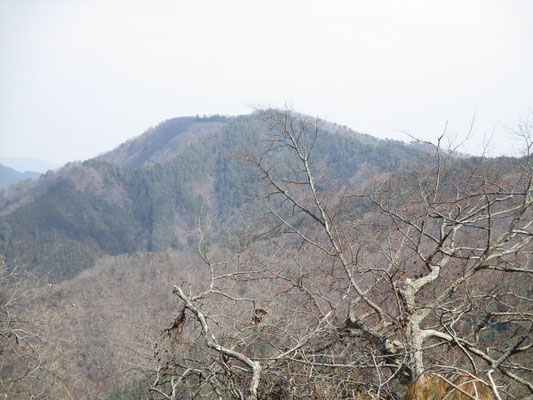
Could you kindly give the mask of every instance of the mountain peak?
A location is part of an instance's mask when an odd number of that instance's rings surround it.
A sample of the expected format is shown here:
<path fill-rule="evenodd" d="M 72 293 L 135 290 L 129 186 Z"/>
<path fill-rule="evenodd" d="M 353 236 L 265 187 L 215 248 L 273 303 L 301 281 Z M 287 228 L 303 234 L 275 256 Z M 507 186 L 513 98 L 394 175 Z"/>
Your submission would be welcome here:
<path fill-rule="evenodd" d="M 139 136 L 129 140 L 113 150 L 98 157 L 97 159 L 128 167 L 133 167 L 138 166 L 144 163 L 162 163 L 167 161 L 179 154 L 185 148 L 190 144 L 201 137 L 207 135 L 217 133 L 225 126 L 229 118 L 219 116 L 207 117 L 189 117 L 179 117 L 166 120 L 156 126 L 149 129 Z"/>

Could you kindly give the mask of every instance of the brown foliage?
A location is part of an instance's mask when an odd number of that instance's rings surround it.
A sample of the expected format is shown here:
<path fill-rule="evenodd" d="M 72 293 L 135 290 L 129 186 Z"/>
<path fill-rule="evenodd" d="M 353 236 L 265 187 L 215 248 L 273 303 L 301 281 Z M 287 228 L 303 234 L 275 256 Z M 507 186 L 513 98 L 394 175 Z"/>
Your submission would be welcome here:
<path fill-rule="evenodd" d="M 467 376 L 461 376 L 452 383 L 442 377 L 433 375 L 423 375 L 410 384 L 404 397 L 404 400 L 465 400 L 469 399 L 484 400 L 494 400 L 490 388 L 480 381 L 473 377 Z"/>

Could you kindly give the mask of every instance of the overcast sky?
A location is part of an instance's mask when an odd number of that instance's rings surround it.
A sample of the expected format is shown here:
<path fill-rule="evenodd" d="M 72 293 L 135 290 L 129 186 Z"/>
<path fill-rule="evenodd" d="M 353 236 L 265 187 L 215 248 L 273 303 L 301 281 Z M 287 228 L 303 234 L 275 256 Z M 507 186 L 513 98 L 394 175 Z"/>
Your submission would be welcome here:
<path fill-rule="evenodd" d="M 362 1 L 356 0 L 339 1 L 167 0 L 0 0 L 0 157 L 33 157 L 57 163 L 89 158 L 112 148 L 167 118 L 188 115 L 249 113 L 251 104 L 280 105 L 289 101 L 295 109 L 372 135 L 408 140 L 403 131 L 429 140 L 438 137 L 448 120 L 448 132 L 459 137 L 467 132 L 475 115 L 476 146 L 466 150 L 478 151 L 483 138 L 494 134 L 493 153 L 510 153 L 516 148 L 507 132 L 509 127 L 533 115 L 533 0 Z"/>

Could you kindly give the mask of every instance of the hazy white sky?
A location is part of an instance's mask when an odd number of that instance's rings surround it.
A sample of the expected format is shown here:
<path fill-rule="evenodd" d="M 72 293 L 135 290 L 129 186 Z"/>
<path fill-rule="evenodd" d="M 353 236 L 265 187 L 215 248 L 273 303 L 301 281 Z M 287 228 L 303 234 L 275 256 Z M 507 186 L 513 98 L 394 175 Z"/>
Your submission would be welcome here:
<path fill-rule="evenodd" d="M 380 137 L 407 138 L 400 130 L 433 140 L 440 134 L 447 120 L 451 134 L 465 134 L 475 114 L 476 143 L 494 132 L 494 152 L 508 153 L 514 150 L 507 128 L 533 112 L 533 0 L 408 0 L 339 1 L 167 0 L 0 0 L 0 157 L 34 157 L 57 163 L 89 158 L 110 149 L 169 117 L 200 114 L 240 114 L 250 112 L 250 104 L 280 105 L 289 101 L 298 110 Z"/>

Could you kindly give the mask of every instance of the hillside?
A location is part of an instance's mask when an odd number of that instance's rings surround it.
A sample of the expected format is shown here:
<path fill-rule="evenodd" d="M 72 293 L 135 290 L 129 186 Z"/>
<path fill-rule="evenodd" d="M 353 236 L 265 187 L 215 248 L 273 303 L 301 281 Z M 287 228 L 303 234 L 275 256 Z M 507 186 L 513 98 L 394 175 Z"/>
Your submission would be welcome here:
<path fill-rule="evenodd" d="M 34 179 L 39 177 L 40 173 L 31 171 L 21 172 L 15 170 L 9 167 L 0 164 L 0 188 L 4 188 L 10 185 L 26 179 Z"/>
<path fill-rule="evenodd" d="M 238 152 L 245 153 L 263 146 L 262 137 L 270 128 L 256 115 L 234 117 L 187 117 L 168 120 L 101 156 L 81 163 L 72 163 L 55 172 L 49 172 L 33 183 L 13 187 L 3 192 L 0 198 L 0 248 L 9 263 L 22 264 L 50 275 L 55 281 L 69 278 L 92 265 L 100 256 L 145 251 L 155 252 L 189 247 L 189 237 L 200 216 L 216 219 L 220 231 L 234 222 L 239 210 L 249 204 L 245 197 L 253 182 L 246 172 L 247 167 L 234 156 Z M 375 139 L 329 123 L 323 127 L 323 139 L 316 144 L 321 158 L 316 164 L 325 166 L 332 182 L 349 182 L 352 186 L 362 182 L 369 171 L 391 171 L 416 156 L 417 152 L 401 143 Z M 283 155 L 271 151 L 270 156 L 281 166 L 284 161 Z"/>
<path fill-rule="evenodd" d="M 400 399 L 415 386 L 421 370 L 444 374 L 457 383 L 457 371 L 469 371 L 471 363 L 481 378 L 502 353 L 508 357 L 494 376 L 511 398 L 524 398 L 528 386 L 523 383 L 531 368 L 530 282 L 532 201 L 531 159 L 455 157 L 451 152 L 372 138 L 329 123 L 318 126 L 313 118 L 269 109 L 262 114 L 234 117 L 172 119 L 96 159 L 73 164 L 3 191 L 1 237 L 8 268 L 0 256 L 0 281 L 6 318 L 0 364 L 0 383 L 14 382 L 12 393 L 32 393 L 42 398 L 135 399 L 147 397 L 176 399 L 202 397 L 243 398 L 236 389 L 263 399 L 312 398 L 324 394 L 360 399 L 381 390 L 380 399 Z M 41 279 L 24 269 L 12 272 L 15 265 L 37 269 L 57 282 Z M 421 343 L 413 340 L 420 331 L 427 333 Z M 505 375 L 505 369 L 516 371 L 516 378 Z M 248 382 L 261 373 L 255 388 Z M 12 331 L 25 332 L 13 339 Z"/>

